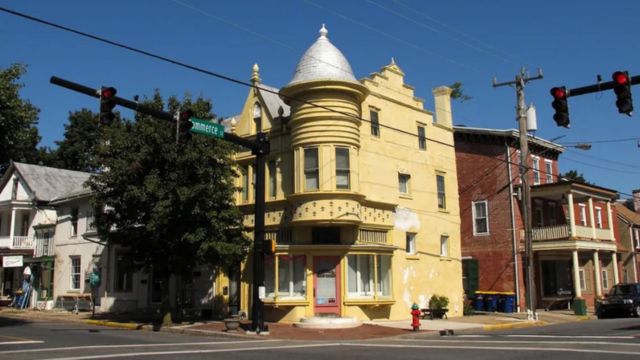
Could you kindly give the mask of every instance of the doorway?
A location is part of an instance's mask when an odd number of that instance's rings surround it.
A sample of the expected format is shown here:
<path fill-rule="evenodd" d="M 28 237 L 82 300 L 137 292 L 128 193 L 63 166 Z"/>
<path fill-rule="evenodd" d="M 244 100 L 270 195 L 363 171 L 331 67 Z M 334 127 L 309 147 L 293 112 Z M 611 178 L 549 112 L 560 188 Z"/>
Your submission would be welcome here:
<path fill-rule="evenodd" d="M 331 315 L 340 316 L 340 257 L 334 256 L 318 256 L 313 259 L 314 283 L 314 313 L 317 315 Z"/>

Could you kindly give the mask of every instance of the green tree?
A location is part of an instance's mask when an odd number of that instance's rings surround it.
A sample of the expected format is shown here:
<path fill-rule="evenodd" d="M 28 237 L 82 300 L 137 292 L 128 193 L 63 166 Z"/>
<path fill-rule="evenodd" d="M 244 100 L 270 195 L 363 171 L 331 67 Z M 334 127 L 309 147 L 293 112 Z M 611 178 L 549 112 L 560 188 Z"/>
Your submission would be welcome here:
<path fill-rule="evenodd" d="M 11 160 L 36 164 L 39 160 L 39 154 L 46 155 L 46 149 L 38 150 L 37 146 L 40 140 L 37 126 L 39 109 L 26 100 L 21 98 L 19 92 L 25 86 L 18 81 L 26 71 L 26 66 L 21 64 L 14 64 L 0 71 L 0 175 L 4 173 Z"/>
<path fill-rule="evenodd" d="M 96 158 L 99 144 L 100 144 L 100 136 L 98 115 L 89 109 L 83 108 L 83 109 L 69 113 L 69 122 L 65 126 L 64 140 L 60 141 L 56 141 L 57 149 L 52 154 L 50 162 L 53 166 L 66 169 L 89 172 L 94 172 L 101 167 Z"/>
<path fill-rule="evenodd" d="M 182 139 L 177 146 L 175 139 L 175 125 L 139 113 L 133 122 L 116 121 L 112 127 L 101 128 L 102 141 L 98 147 L 96 160 L 107 170 L 94 174 L 89 181 L 90 186 L 96 193 L 96 205 L 106 205 L 107 210 L 96 215 L 96 224 L 101 238 L 112 244 L 120 244 L 130 248 L 132 260 L 139 266 L 162 276 L 175 274 L 187 279 L 191 277 L 196 266 L 201 265 L 217 268 L 235 265 L 246 257 L 249 241 L 243 234 L 242 217 L 233 200 L 238 189 L 233 186 L 235 173 L 231 160 L 234 148 L 231 144 L 221 140 L 196 135 L 189 141 Z M 211 103 L 201 98 L 192 101 L 187 95 L 182 104 L 174 97 L 168 100 L 168 111 L 174 113 L 179 107 L 190 108 L 199 118 L 212 118 Z M 162 110 L 164 102 L 157 91 L 153 98 L 145 104 Z"/>
<path fill-rule="evenodd" d="M 585 184 L 591 184 L 591 183 L 587 181 L 584 177 L 582 173 L 580 173 L 576 170 L 570 170 L 566 172 L 559 174 L 559 178 L 577 182 Z"/>
<path fill-rule="evenodd" d="M 451 99 L 455 100 L 459 100 L 461 102 L 467 101 L 472 99 L 472 97 L 466 94 L 465 93 L 461 82 L 455 82 L 452 84 L 448 86 L 452 89 L 451 98 Z"/>

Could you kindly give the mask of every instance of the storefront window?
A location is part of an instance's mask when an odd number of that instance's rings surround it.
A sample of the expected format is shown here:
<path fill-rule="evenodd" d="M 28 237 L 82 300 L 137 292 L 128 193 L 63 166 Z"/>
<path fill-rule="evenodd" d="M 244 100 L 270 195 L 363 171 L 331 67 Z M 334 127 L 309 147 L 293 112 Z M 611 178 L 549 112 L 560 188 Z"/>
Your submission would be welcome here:
<path fill-rule="evenodd" d="M 303 298 L 306 294 L 306 283 L 305 260 L 305 256 L 301 255 L 291 256 L 282 255 L 277 256 L 278 276 L 276 290 L 275 267 L 275 256 L 269 256 L 265 257 L 265 283 L 266 297 L 272 299 L 277 291 L 278 299 L 291 298 Z"/>
<path fill-rule="evenodd" d="M 347 255 L 348 270 L 347 279 L 348 296 L 352 298 L 365 297 L 374 297 L 374 293 L 380 297 L 391 297 L 391 256 L 387 255 Z"/>
<path fill-rule="evenodd" d="M 382 255 L 378 255 L 377 258 L 376 269 L 377 273 L 376 294 L 383 297 L 391 297 L 391 256 Z"/>

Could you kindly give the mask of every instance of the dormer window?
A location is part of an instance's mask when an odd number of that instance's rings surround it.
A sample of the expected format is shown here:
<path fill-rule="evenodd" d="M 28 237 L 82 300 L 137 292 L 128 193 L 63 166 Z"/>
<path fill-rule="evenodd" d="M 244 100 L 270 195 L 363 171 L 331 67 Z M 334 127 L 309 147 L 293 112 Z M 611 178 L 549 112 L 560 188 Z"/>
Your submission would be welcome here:
<path fill-rule="evenodd" d="M 262 131 L 262 110 L 261 106 L 257 101 L 254 105 L 253 112 L 253 116 L 255 131 L 257 133 Z"/>

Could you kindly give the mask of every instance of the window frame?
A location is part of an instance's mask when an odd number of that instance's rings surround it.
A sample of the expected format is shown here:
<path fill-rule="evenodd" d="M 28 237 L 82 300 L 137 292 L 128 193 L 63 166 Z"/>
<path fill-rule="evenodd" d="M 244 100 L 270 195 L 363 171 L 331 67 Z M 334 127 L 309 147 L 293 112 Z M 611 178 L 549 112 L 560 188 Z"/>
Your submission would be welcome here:
<path fill-rule="evenodd" d="M 533 185 L 537 185 L 541 184 L 540 169 L 540 158 L 537 156 L 532 156 L 532 160 L 533 180 Z"/>
<path fill-rule="evenodd" d="M 305 299 L 307 295 L 306 275 L 306 255 L 299 254 L 297 255 L 276 255 L 275 257 L 274 266 L 277 266 L 277 279 L 274 278 L 274 293 L 278 299 Z M 287 291 L 283 292 L 280 287 L 282 273 L 280 265 L 281 265 L 281 261 L 286 263 L 286 271 L 288 280 Z M 296 275 L 296 270 L 301 270 L 302 272 L 300 275 L 302 291 L 299 293 L 295 293 Z M 297 269 L 294 262 L 301 260 L 301 268 Z"/>
<path fill-rule="evenodd" d="M 601 274 L 602 288 L 605 289 L 609 289 L 609 282 L 608 273 L 607 269 L 601 269 Z"/>
<path fill-rule="evenodd" d="M 335 165 L 336 187 L 337 190 L 348 190 L 351 188 L 350 183 L 351 185 L 350 170 L 350 149 L 347 147 L 335 147 L 335 159 L 336 157 Z M 343 152 L 342 156 L 346 155 L 345 159 L 346 161 L 346 168 L 338 168 L 339 160 L 338 162 L 339 152 Z M 346 176 L 346 185 L 339 183 L 340 176 Z"/>
<path fill-rule="evenodd" d="M 77 291 L 81 291 L 82 281 L 82 264 L 80 255 L 70 255 L 70 265 L 71 269 L 70 274 L 70 290 Z M 77 279 L 77 288 L 75 282 Z M 77 264 L 75 264 L 76 262 L 77 260 Z"/>
<path fill-rule="evenodd" d="M 547 159 L 544 160 L 545 164 L 545 173 L 546 183 L 553 183 L 553 163 L 551 160 Z"/>
<path fill-rule="evenodd" d="M 78 227 L 79 211 L 79 207 L 75 206 L 70 208 L 70 237 L 74 237 L 78 236 L 78 232 L 79 228 Z"/>
<path fill-rule="evenodd" d="M 411 180 L 411 175 L 406 173 L 398 173 L 398 182 L 399 186 L 398 188 L 400 196 L 410 196 L 411 192 L 411 188 L 410 184 Z M 405 191 L 403 191 L 403 184 L 404 184 Z M 403 178 L 405 180 L 403 183 Z"/>
<path fill-rule="evenodd" d="M 449 257 L 450 252 L 449 245 L 450 247 L 449 240 L 449 235 L 443 233 L 440 237 L 440 256 L 445 257 Z"/>
<path fill-rule="evenodd" d="M 269 160 L 267 164 L 268 172 L 269 172 L 268 185 L 268 194 L 269 198 L 273 199 L 277 197 L 277 167 L 276 160 Z"/>
<path fill-rule="evenodd" d="M 417 125 L 418 140 L 418 144 L 419 150 L 423 150 L 423 151 L 427 149 L 426 138 L 426 127 L 423 125 Z"/>
<path fill-rule="evenodd" d="M 240 188 L 241 188 L 240 192 L 241 202 L 245 203 L 249 202 L 250 195 L 249 197 L 250 188 L 249 183 L 250 185 L 249 178 L 249 166 L 247 165 L 241 165 L 240 168 L 240 180 L 241 184 Z"/>
<path fill-rule="evenodd" d="M 384 254 L 366 254 L 356 253 L 354 254 L 348 254 L 345 259 L 346 265 L 345 287 L 347 300 L 371 300 L 375 301 L 382 300 L 388 300 L 393 298 L 393 276 L 392 272 L 393 266 L 393 256 Z M 365 266 L 368 272 L 368 277 L 363 282 L 363 276 L 361 271 Z M 354 275 L 356 282 L 354 292 L 350 280 Z M 355 272 L 351 273 L 351 267 L 355 258 Z M 363 264 L 362 257 L 367 257 L 368 264 Z M 363 289 L 365 283 L 369 285 L 369 289 Z"/>
<path fill-rule="evenodd" d="M 380 136 L 379 112 L 379 110 L 374 109 L 370 109 L 370 114 L 371 132 L 371 136 L 379 138 Z"/>
<path fill-rule="evenodd" d="M 303 161 L 304 183 L 303 185 L 304 191 L 316 191 L 320 189 L 320 183 L 319 162 L 320 164 L 319 155 L 319 147 L 309 147 L 303 149 Z M 307 154 L 315 154 L 315 164 L 309 164 L 315 166 L 308 166 L 309 160 L 308 162 Z M 309 179 L 313 179 L 311 178 L 315 178 L 315 187 L 309 187 Z"/>
<path fill-rule="evenodd" d="M 488 200 L 480 200 L 476 201 L 472 201 L 472 211 L 473 233 L 474 236 L 485 236 L 490 235 L 489 217 L 489 213 Z M 476 220 L 484 218 L 486 225 L 486 232 L 478 232 Z M 477 217 L 476 204 L 484 204 L 485 216 L 481 218 Z"/>
<path fill-rule="evenodd" d="M 587 290 L 586 283 L 586 276 L 584 268 L 580 268 L 578 269 L 579 275 L 579 281 L 580 289 L 581 291 L 585 291 Z"/>
<path fill-rule="evenodd" d="M 441 210 L 445 210 L 447 209 L 446 198 L 446 178 L 444 173 L 437 173 L 436 176 L 436 189 L 438 204 L 438 209 Z"/>
<path fill-rule="evenodd" d="M 347 297 L 353 299 L 374 298 L 375 290 L 375 265 L 374 261 L 375 256 L 370 254 L 349 254 L 347 257 L 347 274 L 346 278 L 347 282 Z M 355 259 L 355 277 L 356 281 L 354 285 L 355 291 L 352 291 L 352 284 L 350 281 L 351 267 L 353 263 L 351 259 Z M 366 264 L 361 259 L 365 257 L 367 258 Z M 364 277 L 366 274 L 366 280 Z"/>
<path fill-rule="evenodd" d="M 582 226 L 586 227 L 588 223 L 587 222 L 586 209 L 586 205 L 581 203 L 579 205 L 578 203 L 579 209 L 579 221 L 581 225 Z"/>
<path fill-rule="evenodd" d="M 416 233 L 406 232 L 405 237 L 405 251 L 407 255 L 414 255 L 417 253 L 416 244 Z"/>
<path fill-rule="evenodd" d="M 595 219 L 596 225 L 595 223 L 596 228 L 603 229 L 603 223 L 602 212 L 602 208 L 598 206 L 595 206 L 594 209 L 595 215 Z"/>

